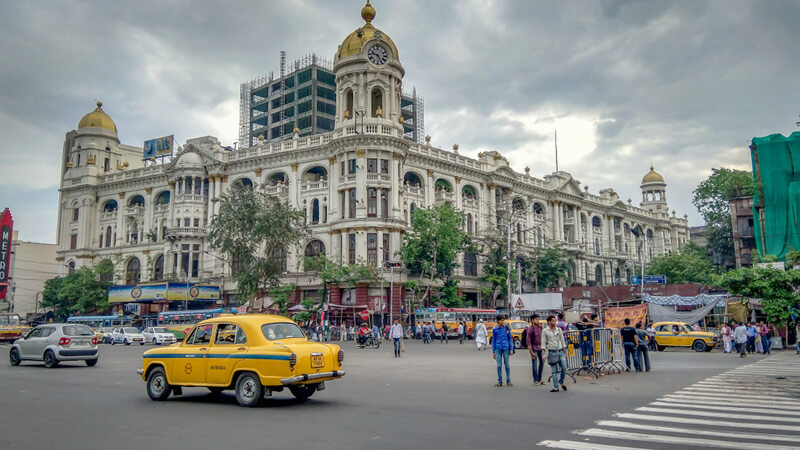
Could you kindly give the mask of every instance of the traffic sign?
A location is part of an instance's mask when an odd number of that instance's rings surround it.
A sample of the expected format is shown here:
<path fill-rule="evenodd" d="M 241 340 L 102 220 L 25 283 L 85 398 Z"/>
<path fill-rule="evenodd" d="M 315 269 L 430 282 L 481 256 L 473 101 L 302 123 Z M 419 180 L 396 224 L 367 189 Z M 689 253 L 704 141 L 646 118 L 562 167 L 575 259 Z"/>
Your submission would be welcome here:
<path fill-rule="evenodd" d="M 369 319 L 369 312 L 365 310 L 366 311 L 362 311 L 360 314 L 361 319 L 366 321 L 367 320 Z"/>
<path fill-rule="evenodd" d="M 644 275 L 644 284 L 665 284 L 667 283 L 665 275 Z M 631 276 L 630 280 L 630 284 L 635 285 L 641 284 L 641 276 Z"/>

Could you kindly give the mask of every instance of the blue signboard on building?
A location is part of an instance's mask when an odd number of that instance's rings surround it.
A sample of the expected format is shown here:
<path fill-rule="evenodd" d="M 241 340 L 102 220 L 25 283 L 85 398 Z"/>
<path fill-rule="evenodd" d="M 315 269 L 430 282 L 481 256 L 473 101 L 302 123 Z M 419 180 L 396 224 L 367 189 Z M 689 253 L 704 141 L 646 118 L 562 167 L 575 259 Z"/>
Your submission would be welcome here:
<path fill-rule="evenodd" d="M 644 280 L 644 284 L 666 284 L 666 275 L 645 275 Z M 630 284 L 637 285 L 641 284 L 641 276 L 631 276 L 630 280 Z"/>

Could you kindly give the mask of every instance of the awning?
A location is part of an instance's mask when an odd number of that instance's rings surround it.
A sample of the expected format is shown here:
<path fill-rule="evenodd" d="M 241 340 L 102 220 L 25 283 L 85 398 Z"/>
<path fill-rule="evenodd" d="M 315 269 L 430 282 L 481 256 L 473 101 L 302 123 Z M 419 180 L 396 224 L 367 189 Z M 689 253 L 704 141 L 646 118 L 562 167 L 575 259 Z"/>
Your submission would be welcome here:
<path fill-rule="evenodd" d="M 657 305 L 668 306 L 699 306 L 723 303 L 726 301 L 727 295 L 723 294 L 717 294 L 713 295 L 707 294 L 700 294 L 688 297 L 679 295 L 663 296 L 655 296 L 645 293 L 644 292 L 642 299 L 644 302 Z"/>

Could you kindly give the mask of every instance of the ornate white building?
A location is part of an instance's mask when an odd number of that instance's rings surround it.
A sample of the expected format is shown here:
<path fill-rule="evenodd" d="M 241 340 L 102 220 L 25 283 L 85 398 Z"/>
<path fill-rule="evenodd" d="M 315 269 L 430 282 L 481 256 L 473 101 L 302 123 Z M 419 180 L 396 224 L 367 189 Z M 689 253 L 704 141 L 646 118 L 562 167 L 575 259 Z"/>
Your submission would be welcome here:
<path fill-rule="evenodd" d="M 592 194 L 567 172 L 555 172 L 541 179 L 510 169 L 508 160 L 496 151 L 481 152 L 476 160 L 459 154 L 457 148 L 446 150 L 404 139 L 400 103 L 404 71 L 395 42 L 371 24 L 376 12 L 368 3 L 361 11 L 365 23 L 345 38 L 333 58 L 336 81 L 336 119 L 334 132 L 234 150 L 223 148 L 215 137 L 190 138 L 168 163 L 142 162 L 142 148 L 119 143 L 115 124 L 100 106 L 82 118 L 77 129 L 67 133 L 63 150 L 58 241 L 63 270 L 107 261 L 115 266 L 115 284 L 132 284 L 163 280 L 223 283 L 226 295 L 235 292 L 228 264 L 209 247 L 205 239 L 208 226 L 220 206 L 212 199 L 234 187 L 266 183 L 271 194 L 307 212 L 307 222 L 313 235 L 303 246 L 287 255 L 287 279 L 310 292 L 317 292 L 314 277 L 297 271 L 299 255 L 324 253 L 345 263 L 363 260 L 378 265 L 394 259 L 414 209 L 447 202 L 466 213 L 465 231 L 477 235 L 496 224 L 496 211 L 507 204 L 518 210 L 520 218 L 511 235 L 526 248 L 554 244 L 565 246 L 570 257 L 571 279 L 576 283 L 625 283 L 639 257 L 642 242 L 629 231 L 639 225 L 647 235 L 647 259 L 677 250 L 689 240 L 687 220 L 668 211 L 665 180 L 651 168 L 641 181 L 642 201 L 640 208 L 622 200 L 612 188 Z M 462 292 L 474 303 L 480 296 L 481 259 L 472 255 L 462 255 L 460 274 Z M 380 286 L 362 287 L 358 297 L 385 294 Z M 392 295 L 397 308 L 402 293 L 398 290 Z M 395 275 L 395 286 L 408 275 Z"/>

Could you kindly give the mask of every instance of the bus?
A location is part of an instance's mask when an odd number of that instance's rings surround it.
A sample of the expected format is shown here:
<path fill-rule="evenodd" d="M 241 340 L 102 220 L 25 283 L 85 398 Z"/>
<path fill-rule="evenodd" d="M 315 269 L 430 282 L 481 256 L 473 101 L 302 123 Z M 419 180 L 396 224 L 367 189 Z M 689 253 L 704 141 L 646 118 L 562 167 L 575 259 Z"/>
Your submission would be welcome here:
<path fill-rule="evenodd" d="M 232 308 L 215 308 L 217 309 L 193 310 L 169 311 L 158 313 L 157 322 L 155 326 L 164 327 L 174 334 L 178 340 L 182 340 L 191 330 L 196 323 L 206 319 L 215 317 L 225 313 L 236 313 Z"/>
<path fill-rule="evenodd" d="M 15 313 L 0 313 L 0 341 L 13 341 L 22 337 L 23 332 L 23 328 L 19 314 Z"/>
<path fill-rule="evenodd" d="M 442 322 L 446 323 L 448 328 L 448 336 L 457 337 L 457 331 L 459 322 L 465 322 L 467 327 L 467 335 L 471 338 L 475 325 L 482 319 L 488 330 L 492 330 L 496 323 L 497 310 L 492 309 L 462 308 L 453 308 L 437 307 L 435 308 L 418 308 L 415 312 L 415 321 L 423 323 L 433 322 L 436 328 L 438 334 L 441 332 L 441 326 Z"/>
<path fill-rule="evenodd" d="M 95 330 L 106 327 L 109 328 L 113 328 L 123 326 L 131 326 L 131 317 L 120 315 L 98 315 L 96 316 L 71 316 L 67 318 L 67 323 L 74 323 L 86 325 Z"/>

